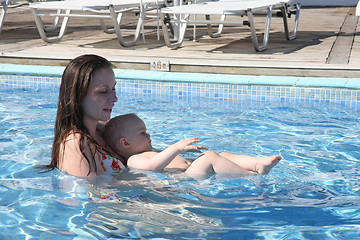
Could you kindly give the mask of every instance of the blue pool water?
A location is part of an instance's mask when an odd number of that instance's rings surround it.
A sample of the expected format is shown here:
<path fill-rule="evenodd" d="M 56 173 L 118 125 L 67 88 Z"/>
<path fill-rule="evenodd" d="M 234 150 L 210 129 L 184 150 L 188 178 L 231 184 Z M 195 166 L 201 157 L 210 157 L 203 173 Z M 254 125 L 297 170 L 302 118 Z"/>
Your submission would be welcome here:
<path fill-rule="evenodd" d="M 324 100 L 283 95 L 275 98 L 264 94 L 256 95 L 254 88 L 246 92 L 237 90 L 238 97 L 227 90 L 227 96 L 204 89 L 202 85 L 197 86 L 202 94 L 190 94 L 185 88 L 177 89 L 177 83 L 168 83 L 160 88 L 154 83 L 125 80 L 119 81 L 117 89 L 119 99 L 112 116 L 134 111 L 146 122 L 155 147 L 163 148 L 185 137 L 201 136 L 202 144 L 217 152 L 227 151 L 255 156 L 281 155 L 283 159 L 267 176 L 247 176 L 215 175 L 196 180 L 170 172 L 127 172 L 115 178 L 104 175 L 91 182 L 74 178 L 55 171 L 39 174 L 34 168 L 35 164 L 49 164 L 58 93 L 57 87 L 30 83 L 26 86 L 17 87 L 1 86 L 0 94 L 0 239 L 359 239 L 360 233 L 359 132 L 360 106 L 351 101 L 330 97 Z M 105 193 L 113 193 L 123 201 L 116 203 L 109 201 L 89 201 L 88 191 L 94 198 Z M 205 89 L 232 89 L 237 86 L 215 85 Z M 292 91 L 299 94 L 308 90 L 299 88 Z M 326 93 L 335 89 L 315 89 Z M 193 158 L 197 154 L 186 154 Z"/>

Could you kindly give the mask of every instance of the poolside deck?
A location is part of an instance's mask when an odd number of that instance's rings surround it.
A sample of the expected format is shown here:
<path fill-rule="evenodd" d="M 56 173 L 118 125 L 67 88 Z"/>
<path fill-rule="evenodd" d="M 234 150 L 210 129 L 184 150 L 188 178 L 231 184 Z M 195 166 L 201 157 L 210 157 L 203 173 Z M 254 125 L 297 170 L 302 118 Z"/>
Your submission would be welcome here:
<path fill-rule="evenodd" d="M 20 8 L 12 8 L 8 10 L 0 37 L 0 63 L 33 64 L 38 65 L 66 65 L 69 60 L 84 53 L 92 53 L 101 55 L 109 59 L 119 68 L 149 70 L 151 61 L 158 59 L 170 61 L 170 71 L 179 72 L 219 73 L 234 74 L 261 75 L 319 76 L 330 77 L 360 77 L 360 22 L 355 15 L 355 7 L 317 8 L 302 8 L 297 37 L 294 41 L 286 41 L 284 34 L 282 18 L 272 18 L 268 49 L 263 52 L 256 52 L 253 48 L 249 28 L 245 26 L 239 27 L 225 27 L 222 36 L 216 39 L 211 39 L 207 34 L 204 26 L 197 26 L 197 41 L 189 40 L 184 42 L 181 48 L 174 50 L 167 48 L 162 38 L 159 42 L 156 38 L 156 20 L 148 20 L 145 25 L 146 45 L 139 40 L 136 46 L 124 48 L 117 41 L 115 34 L 107 34 L 102 31 L 97 19 L 70 19 L 67 31 L 62 41 L 55 43 L 47 43 L 40 39 L 35 23 L 28 6 L 24 6 Z M 136 17 L 130 14 L 126 19 L 124 31 L 124 35 L 130 34 L 136 24 Z M 263 31 L 265 17 L 260 17 L 256 19 L 258 31 Z M 192 28 L 188 29 L 187 37 L 192 38 Z M 288 22 L 292 23 L 293 17 Z"/>

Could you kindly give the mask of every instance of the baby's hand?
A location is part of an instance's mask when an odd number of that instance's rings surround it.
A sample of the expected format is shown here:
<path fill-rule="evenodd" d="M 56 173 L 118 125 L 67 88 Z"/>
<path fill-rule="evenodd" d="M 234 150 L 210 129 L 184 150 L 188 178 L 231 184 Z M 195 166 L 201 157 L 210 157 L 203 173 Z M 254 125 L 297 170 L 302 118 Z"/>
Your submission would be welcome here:
<path fill-rule="evenodd" d="M 196 137 L 191 137 L 193 138 L 187 138 L 180 141 L 174 144 L 178 149 L 179 153 L 192 152 L 201 152 L 201 149 L 203 149 L 207 150 L 208 148 L 204 146 L 200 145 L 194 145 L 192 144 L 196 143 L 200 141 L 200 138 Z"/>

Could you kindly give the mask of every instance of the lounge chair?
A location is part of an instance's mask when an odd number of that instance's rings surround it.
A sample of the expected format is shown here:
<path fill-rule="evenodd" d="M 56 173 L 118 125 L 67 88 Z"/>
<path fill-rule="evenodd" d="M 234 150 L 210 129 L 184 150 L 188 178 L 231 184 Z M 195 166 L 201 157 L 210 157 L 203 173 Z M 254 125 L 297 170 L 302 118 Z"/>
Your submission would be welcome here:
<path fill-rule="evenodd" d="M 360 1 L 359 1 L 356 7 L 356 16 L 360 16 Z"/>
<path fill-rule="evenodd" d="M 2 27 L 4 22 L 6 13 L 7 13 L 7 9 L 10 8 L 20 7 L 24 5 L 28 4 L 28 1 L 24 1 L 10 0 L 0 0 L 1 9 L 0 18 L 0 32 L 2 31 Z"/>
<path fill-rule="evenodd" d="M 9 0 L 0 0 L 0 3 L 2 7 L 1 11 L 0 20 L 0 32 L 1 32 L 3 24 L 7 10 L 9 2 L 11 1 Z"/>
<path fill-rule="evenodd" d="M 208 28 L 208 32 L 211 37 L 219 37 L 221 33 L 223 25 L 245 25 L 250 26 L 253 45 L 256 51 L 262 51 L 267 48 L 271 19 L 273 10 L 278 9 L 283 19 L 285 34 L 287 39 L 291 40 L 295 39 L 296 35 L 300 10 L 300 4 L 290 5 L 293 0 L 223 0 L 218 1 L 208 1 L 196 3 L 188 5 L 177 6 L 162 8 L 160 14 L 162 21 L 164 38 L 166 45 L 170 48 L 178 48 L 183 42 L 187 24 L 207 24 Z M 262 44 L 259 46 L 254 21 L 254 14 L 267 11 L 266 18 L 266 25 Z M 179 29 L 178 38 L 174 41 L 170 40 L 167 23 L 179 24 L 178 29 Z M 225 17 L 229 15 L 247 16 L 247 20 L 243 21 L 227 21 Z M 289 32 L 287 18 L 290 14 L 295 14 L 295 21 L 292 33 Z M 206 15 L 206 20 L 194 20 L 190 19 L 191 15 Z M 212 24 L 219 24 L 219 30 L 214 34 L 211 27 Z M 165 14 L 174 14 L 174 16 L 184 16 L 178 18 L 170 19 L 165 17 Z M 211 20 L 209 15 L 217 15 L 221 16 L 221 20 Z"/>
<path fill-rule="evenodd" d="M 144 22 L 146 11 L 151 8 L 160 8 L 164 1 L 162 0 L 98 0 L 94 1 L 84 0 L 69 0 L 67 1 L 45 2 L 30 3 L 29 5 L 33 14 L 40 35 L 43 40 L 47 42 L 57 42 L 61 40 L 65 33 L 69 18 L 96 18 L 100 19 L 100 23 L 103 30 L 107 33 L 116 33 L 118 41 L 124 47 L 135 45 L 142 31 L 143 37 L 143 42 L 145 42 L 144 33 Z M 124 40 L 121 31 L 120 26 L 123 13 L 136 10 L 140 12 L 138 21 L 134 36 L 132 40 L 127 42 Z M 46 32 L 55 30 L 57 27 L 59 18 L 63 18 L 58 36 L 52 37 L 47 36 Z M 53 27 L 45 27 L 44 23 L 42 19 L 43 16 L 55 17 L 55 21 Z M 110 19 L 113 26 L 111 29 L 105 26 L 104 19 Z M 76 11 L 76 14 L 71 12 Z"/>

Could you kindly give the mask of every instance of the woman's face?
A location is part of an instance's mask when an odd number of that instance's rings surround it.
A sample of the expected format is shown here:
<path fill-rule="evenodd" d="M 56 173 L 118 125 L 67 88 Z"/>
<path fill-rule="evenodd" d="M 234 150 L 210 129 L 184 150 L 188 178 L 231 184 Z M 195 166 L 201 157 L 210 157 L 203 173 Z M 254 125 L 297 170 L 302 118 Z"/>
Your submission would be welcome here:
<path fill-rule="evenodd" d="M 107 121 L 111 118 L 111 114 L 114 103 L 118 101 L 115 88 L 116 83 L 114 73 L 111 68 L 102 68 L 94 71 L 93 76 L 93 80 L 91 81 L 86 94 L 83 100 L 82 105 L 83 112 L 84 116 L 84 122 L 90 122 Z"/>

